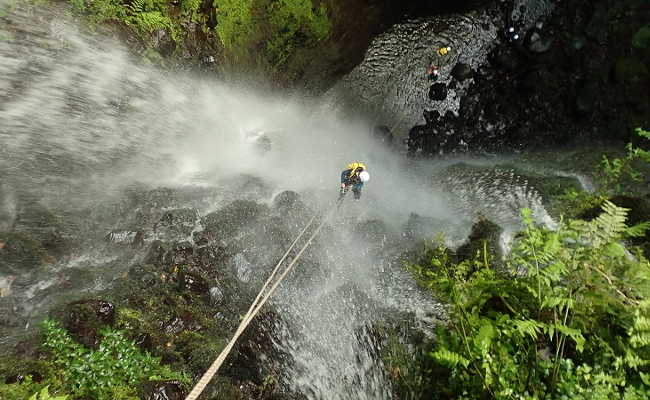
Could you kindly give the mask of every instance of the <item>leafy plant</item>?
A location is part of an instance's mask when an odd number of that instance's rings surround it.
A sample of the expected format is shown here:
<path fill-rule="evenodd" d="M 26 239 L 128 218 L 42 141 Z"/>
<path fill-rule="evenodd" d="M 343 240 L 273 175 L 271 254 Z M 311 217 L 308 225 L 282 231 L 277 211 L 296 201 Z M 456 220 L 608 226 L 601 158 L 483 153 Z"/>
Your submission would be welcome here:
<path fill-rule="evenodd" d="M 555 232 L 534 225 L 529 209 L 522 212 L 526 228 L 507 259 L 505 271 L 495 269 L 482 257 L 454 265 L 439 246 L 429 264 L 410 266 L 421 282 L 431 288 L 437 296 L 451 304 L 449 327 L 439 326 L 436 347 L 428 355 L 434 362 L 449 372 L 431 380 L 438 391 L 447 390 L 448 394 L 462 399 L 579 399 L 646 398 L 650 393 L 650 321 L 646 316 L 650 310 L 650 263 L 639 253 L 632 255 L 620 242 L 626 238 L 640 235 L 650 227 L 649 222 L 628 228 L 625 224 L 627 210 L 605 201 L 602 215 L 591 221 L 561 221 Z"/>
<path fill-rule="evenodd" d="M 642 179 L 642 174 L 634 167 L 635 161 L 640 160 L 650 164 L 650 152 L 635 146 L 631 143 L 628 143 L 626 157 L 610 159 L 604 154 L 601 164 L 602 173 L 600 175 L 601 190 L 606 194 L 610 195 L 623 192 L 625 178 L 639 183 Z M 650 139 L 650 132 L 637 128 L 635 132 L 638 136 L 646 139 Z"/>
<path fill-rule="evenodd" d="M 101 331 L 103 338 L 97 350 L 89 349 L 74 341 L 67 332 L 54 320 L 45 320 L 42 325 L 45 337 L 44 346 L 51 354 L 53 361 L 61 370 L 65 381 L 70 391 L 76 396 L 87 396 L 93 399 L 131 399 L 136 398 L 134 386 L 144 379 L 178 379 L 187 383 L 187 378 L 177 373 L 172 372 L 168 367 L 160 365 L 160 360 L 147 353 L 141 352 L 136 345 L 125 337 L 123 332 L 106 328 Z"/>
<path fill-rule="evenodd" d="M 68 396 L 67 395 L 57 396 L 51 396 L 49 393 L 49 388 L 50 387 L 46 386 L 39 392 L 33 394 L 29 399 L 30 400 L 67 400 Z"/>

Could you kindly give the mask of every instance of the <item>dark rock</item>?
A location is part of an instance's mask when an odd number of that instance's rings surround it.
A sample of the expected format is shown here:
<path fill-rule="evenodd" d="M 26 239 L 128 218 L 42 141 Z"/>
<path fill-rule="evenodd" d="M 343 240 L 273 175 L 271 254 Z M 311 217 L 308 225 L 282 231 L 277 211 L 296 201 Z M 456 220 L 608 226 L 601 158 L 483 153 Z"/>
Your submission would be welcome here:
<path fill-rule="evenodd" d="M 457 63 L 454 67 L 451 72 L 451 75 L 456 79 L 461 82 L 467 79 L 472 78 L 473 74 L 473 72 L 470 65 L 462 63 Z"/>
<path fill-rule="evenodd" d="M 187 394 L 181 382 L 174 380 L 167 380 L 163 381 L 150 381 L 143 383 L 139 389 L 139 397 L 143 400 L 183 400 Z"/>
<path fill-rule="evenodd" d="M 548 51 L 552 46 L 554 41 L 552 37 L 545 37 L 536 31 L 531 31 L 527 38 L 529 43 L 527 45 L 529 50 L 535 53 L 543 53 Z"/>
<path fill-rule="evenodd" d="M 178 280 L 179 286 L 180 291 L 188 291 L 203 295 L 207 294 L 208 290 L 208 286 L 204 278 L 197 274 L 188 273 L 181 270 Z"/>
<path fill-rule="evenodd" d="M 30 375 L 32 382 L 40 382 L 43 380 L 43 376 L 37 371 L 28 372 L 24 373 L 23 372 L 8 376 L 5 380 L 5 384 L 11 384 L 20 383 L 24 382 L 26 377 Z"/>
<path fill-rule="evenodd" d="M 466 243 L 460 246 L 456 251 L 459 261 L 468 260 L 472 260 L 478 256 L 481 261 L 487 256 L 488 262 L 492 262 L 501 258 L 501 250 L 499 245 L 500 235 L 503 231 L 498 225 L 481 216 L 473 226 L 471 232 Z M 487 249 L 487 255 L 483 254 L 485 249 Z"/>
<path fill-rule="evenodd" d="M 99 344 L 101 340 L 101 335 L 99 331 L 106 326 L 113 326 L 115 319 L 115 309 L 112 303 L 101 300 L 81 300 L 67 305 L 64 309 L 62 319 L 64 326 L 75 340 L 89 347 L 96 348 Z"/>
<path fill-rule="evenodd" d="M 443 83 L 437 83 L 435 84 L 434 84 L 430 87 L 428 95 L 429 99 L 436 101 L 441 101 L 446 99 L 448 93 L 447 86 Z"/>

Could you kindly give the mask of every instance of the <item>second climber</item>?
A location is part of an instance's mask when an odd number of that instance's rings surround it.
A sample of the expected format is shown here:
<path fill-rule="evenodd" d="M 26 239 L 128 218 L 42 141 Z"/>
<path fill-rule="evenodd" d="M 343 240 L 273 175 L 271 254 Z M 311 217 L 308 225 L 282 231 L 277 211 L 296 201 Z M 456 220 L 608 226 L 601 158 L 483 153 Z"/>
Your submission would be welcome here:
<path fill-rule="evenodd" d="M 354 162 L 349 164 L 346 169 L 342 171 L 341 176 L 340 199 L 344 196 L 347 191 L 351 189 L 354 195 L 355 200 L 359 200 L 361 195 L 361 190 L 365 182 L 367 182 L 370 177 L 366 166 L 362 163 L 358 162 Z"/>

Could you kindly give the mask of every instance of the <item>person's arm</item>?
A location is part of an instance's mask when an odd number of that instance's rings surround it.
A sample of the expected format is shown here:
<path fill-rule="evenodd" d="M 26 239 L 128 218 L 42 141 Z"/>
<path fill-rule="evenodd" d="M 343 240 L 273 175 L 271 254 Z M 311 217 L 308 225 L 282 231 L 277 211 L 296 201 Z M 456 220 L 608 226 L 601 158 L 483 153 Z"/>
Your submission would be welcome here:
<path fill-rule="evenodd" d="M 346 186 L 346 182 L 348 179 L 348 171 L 350 170 L 344 170 L 341 174 L 341 187 L 345 187 Z"/>

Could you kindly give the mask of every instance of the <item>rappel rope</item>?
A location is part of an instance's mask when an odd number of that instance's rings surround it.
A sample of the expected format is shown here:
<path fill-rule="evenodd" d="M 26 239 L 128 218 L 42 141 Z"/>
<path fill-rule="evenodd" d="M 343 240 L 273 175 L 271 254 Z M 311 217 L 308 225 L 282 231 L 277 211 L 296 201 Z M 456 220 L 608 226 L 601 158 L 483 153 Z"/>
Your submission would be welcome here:
<path fill-rule="evenodd" d="M 337 200 L 336 207 L 329 211 L 291 262 L 269 288 L 280 268 L 292 250 L 301 238 L 313 224 L 316 219 L 317 215 L 313 216 L 305 227 L 295 239 L 277 264 L 248 310 L 230 341 L 196 384 L 185 400 L 196 400 L 200 395 L 223 363 L 238 339 L 272 294 L 285 277 L 297 262 L 335 210 L 342 204 L 343 196 Z"/>

